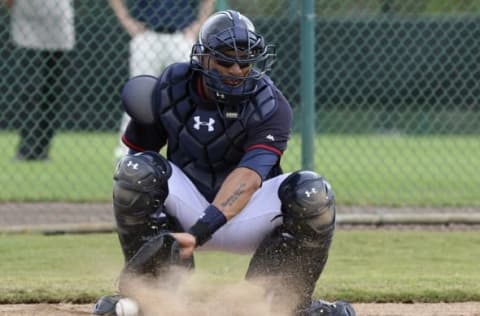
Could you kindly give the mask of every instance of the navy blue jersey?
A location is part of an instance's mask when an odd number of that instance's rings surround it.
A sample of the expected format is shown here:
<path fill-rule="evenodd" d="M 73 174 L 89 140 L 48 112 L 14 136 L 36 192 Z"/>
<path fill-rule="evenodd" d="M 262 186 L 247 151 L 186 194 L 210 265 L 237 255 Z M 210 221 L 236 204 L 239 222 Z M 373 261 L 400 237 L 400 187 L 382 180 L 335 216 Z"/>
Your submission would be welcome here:
<path fill-rule="evenodd" d="M 130 1 L 129 6 L 132 17 L 145 23 L 148 28 L 161 32 L 170 33 L 183 29 L 192 23 L 196 18 L 200 0 L 136 0 L 134 1 Z"/>
<path fill-rule="evenodd" d="M 167 144 L 167 158 L 181 168 L 207 199 L 211 201 L 227 176 L 239 163 L 246 154 L 257 149 L 270 152 L 278 156 L 278 160 L 268 173 L 263 170 L 257 172 L 266 174 L 265 179 L 280 174 L 279 160 L 287 145 L 291 131 L 292 111 L 288 102 L 267 76 L 258 81 L 258 89 L 256 94 L 238 106 L 238 118 L 228 119 L 218 110 L 217 105 L 202 98 L 199 88 L 200 75 L 190 69 L 190 63 L 178 63 L 167 68 L 157 82 L 152 95 L 154 118 L 154 124 L 141 124 L 133 118 L 126 130 L 123 140 L 126 145 L 137 151 L 149 150 L 158 151 Z M 257 159 L 269 159 L 265 163 L 271 163 L 271 155 L 255 155 Z M 258 165 L 262 165 L 261 160 Z"/>

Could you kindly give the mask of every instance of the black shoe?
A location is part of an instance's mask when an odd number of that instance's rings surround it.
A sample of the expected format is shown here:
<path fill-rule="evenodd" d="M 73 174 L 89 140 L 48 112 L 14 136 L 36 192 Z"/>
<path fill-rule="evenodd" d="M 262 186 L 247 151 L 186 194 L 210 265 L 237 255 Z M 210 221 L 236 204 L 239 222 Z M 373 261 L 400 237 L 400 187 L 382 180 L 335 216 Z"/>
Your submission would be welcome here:
<path fill-rule="evenodd" d="M 351 304 L 345 301 L 341 301 L 329 302 L 321 300 L 313 301 L 310 307 L 302 311 L 301 311 L 299 315 L 304 316 L 357 316 Z"/>
<path fill-rule="evenodd" d="M 110 296 L 104 296 L 99 299 L 95 305 L 93 312 L 93 315 L 112 316 L 117 316 L 115 309 L 117 302 L 121 299 L 121 295 L 114 295 Z"/>

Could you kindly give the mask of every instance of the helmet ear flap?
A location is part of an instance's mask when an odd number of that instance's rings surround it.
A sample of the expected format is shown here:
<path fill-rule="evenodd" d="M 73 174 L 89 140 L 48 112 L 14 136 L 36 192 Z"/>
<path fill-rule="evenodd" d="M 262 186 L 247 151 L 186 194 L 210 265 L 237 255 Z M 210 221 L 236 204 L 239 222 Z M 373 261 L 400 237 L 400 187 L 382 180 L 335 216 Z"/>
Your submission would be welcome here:
<path fill-rule="evenodd" d="M 200 63 L 201 56 L 203 55 L 205 50 L 202 44 L 201 44 L 197 42 L 192 47 L 190 58 L 191 62 L 191 64 L 196 64 Z"/>
<path fill-rule="evenodd" d="M 201 43 L 197 42 L 192 47 L 192 49 L 190 57 L 190 63 L 192 67 L 193 70 L 198 70 L 196 71 L 204 72 L 204 69 L 208 68 L 206 66 L 205 59 L 206 61 L 209 57 L 207 48 L 203 45 Z"/>

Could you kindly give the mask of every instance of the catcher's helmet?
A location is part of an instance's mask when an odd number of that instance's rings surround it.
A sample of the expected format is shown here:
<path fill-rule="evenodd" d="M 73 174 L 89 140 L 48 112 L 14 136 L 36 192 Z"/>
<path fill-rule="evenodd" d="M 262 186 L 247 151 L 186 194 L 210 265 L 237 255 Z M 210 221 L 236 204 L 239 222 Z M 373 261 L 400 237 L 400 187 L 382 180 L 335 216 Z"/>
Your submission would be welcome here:
<path fill-rule="evenodd" d="M 266 45 L 263 37 L 255 32 L 255 28 L 250 19 L 234 10 L 229 10 L 218 12 L 207 19 L 199 32 L 198 42 L 193 47 L 191 57 L 192 68 L 203 73 L 206 85 L 219 102 L 237 102 L 245 99 L 257 91 L 256 83 L 271 67 L 275 58 L 275 49 L 273 45 Z M 252 66 L 251 70 L 243 77 L 234 77 L 223 75 L 209 67 L 212 57 L 219 64 L 228 67 L 237 62 L 241 68 Z M 233 86 L 226 83 L 230 79 L 241 83 Z M 231 51 L 227 56 L 226 51 Z"/>

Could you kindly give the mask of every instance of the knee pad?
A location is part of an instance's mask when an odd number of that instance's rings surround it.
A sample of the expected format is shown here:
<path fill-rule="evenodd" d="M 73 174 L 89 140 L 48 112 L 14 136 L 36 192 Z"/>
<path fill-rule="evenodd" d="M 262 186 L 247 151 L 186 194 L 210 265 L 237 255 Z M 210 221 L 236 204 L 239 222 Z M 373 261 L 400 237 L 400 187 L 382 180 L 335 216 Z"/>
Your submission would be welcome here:
<path fill-rule="evenodd" d="M 168 194 L 168 180 L 172 172 L 171 167 L 167 160 L 157 153 L 152 151 L 147 151 L 123 157 L 118 164 L 114 175 L 113 196 L 113 200 L 115 215 L 120 224 L 130 226 L 144 223 L 148 221 L 149 216 L 157 210 L 164 202 Z"/>
<path fill-rule="evenodd" d="M 296 238 L 302 240 L 315 243 L 322 235 L 331 233 L 335 225 L 335 195 L 329 183 L 321 176 L 314 172 L 308 171 L 297 171 L 288 176 L 280 185 L 278 191 L 278 195 L 281 201 L 281 210 L 283 218 L 283 224 L 286 230 Z"/>

